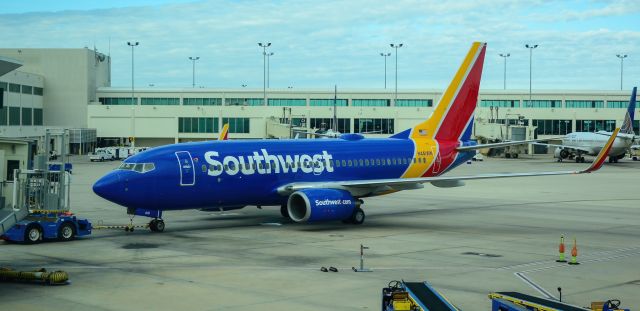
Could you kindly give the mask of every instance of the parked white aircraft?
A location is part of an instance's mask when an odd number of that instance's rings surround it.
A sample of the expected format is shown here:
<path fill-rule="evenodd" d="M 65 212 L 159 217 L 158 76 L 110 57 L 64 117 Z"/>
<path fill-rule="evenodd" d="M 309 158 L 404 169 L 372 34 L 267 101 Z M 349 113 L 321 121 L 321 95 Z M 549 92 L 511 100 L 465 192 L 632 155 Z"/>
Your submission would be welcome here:
<path fill-rule="evenodd" d="M 571 158 L 575 158 L 576 163 L 585 161 L 584 155 L 588 155 L 595 156 L 604 147 L 612 133 L 607 131 L 600 131 L 596 132 L 574 132 L 566 135 L 561 145 L 542 143 L 534 143 L 536 144 L 557 147 L 553 156 L 560 162 L 564 159 Z M 636 105 L 636 95 L 637 87 L 634 87 L 624 121 L 618 136 L 617 136 L 609 153 L 609 163 L 617 163 L 619 159 L 622 159 L 629 150 L 638 146 L 635 142 L 636 138 L 633 129 L 634 114 Z"/>

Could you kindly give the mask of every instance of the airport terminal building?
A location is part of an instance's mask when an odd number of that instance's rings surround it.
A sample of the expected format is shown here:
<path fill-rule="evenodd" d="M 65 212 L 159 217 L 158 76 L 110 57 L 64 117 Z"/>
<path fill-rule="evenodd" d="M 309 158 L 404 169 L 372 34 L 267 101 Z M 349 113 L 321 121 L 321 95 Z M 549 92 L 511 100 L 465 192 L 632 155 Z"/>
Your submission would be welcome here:
<path fill-rule="evenodd" d="M 268 138 L 293 137 L 293 129 L 311 130 L 332 126 L 334 93 L 333 89 L 266 89 L 266 99 L 262 89 L 180 88 L 111 88 L 110 57 L 85 47 L 84 49 L 0 49 L 0 57 L 21 63 L 22 67 L 0 77 L 0 88 L 3 88 L 3 106 L 0 110 L 0 136 L 13 137 L 34 137 L 42 134 L 46 127 L 63 127 L 75 129 L 71 139 L 74 153 L 86 153 L 96 146 L 127 144 L 132 139 L 136 146 L 154 146 L 171 143 L 214 139 L 224 123 L 230 124 L 229 139 Z M 573 131 L 611 130 L 622 124 L 629 99 L 630 90 L 612 91 L 532 90 L 531 99 L 528 90 L 481 90 L 475 117 L 476 128 L 488 123 L 508 123 L 536 127 L 536 137 L 563 135 Z M 398 90 L 397 99 L 393 89 L 338 89 L 336 105 L 339 131 L 343 133 L 366 133 L 370 136 L 384 137 L 406 129 L 427 118 L 444 90 Z M 639 124 L 635 121 L 634 128 L 638 132 Z"/>

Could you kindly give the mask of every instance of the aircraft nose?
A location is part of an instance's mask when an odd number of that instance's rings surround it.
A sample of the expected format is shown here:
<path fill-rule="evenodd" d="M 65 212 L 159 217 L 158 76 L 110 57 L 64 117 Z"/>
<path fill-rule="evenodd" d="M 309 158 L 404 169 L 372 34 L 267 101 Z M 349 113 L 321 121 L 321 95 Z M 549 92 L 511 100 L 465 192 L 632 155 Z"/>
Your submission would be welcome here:
<path fill-rule="evenodd" d="M 117 197 L 121 189 L 118 189 L 121 187 L 119 175 L 117 171 L 113 171 L 100 178 L 93 186 L 93 191 L 99 196 L 105 199 L 112 201 Z"/>

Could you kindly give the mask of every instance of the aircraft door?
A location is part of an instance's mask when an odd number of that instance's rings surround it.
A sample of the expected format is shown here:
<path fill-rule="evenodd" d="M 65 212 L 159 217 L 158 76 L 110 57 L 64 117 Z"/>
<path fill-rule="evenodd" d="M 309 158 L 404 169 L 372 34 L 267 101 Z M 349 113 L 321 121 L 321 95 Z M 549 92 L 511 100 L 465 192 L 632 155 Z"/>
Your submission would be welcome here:
<path fill-rule="evenodd" d="M 186 151 L 178 151 L 180 152 L 175 152 L 180 170 L 180 186 L 191 186 L 195 185 L 195 174 L 193 160 L 190 153 Z"/>
<path fill-rule="evenodd" d="M 431 146 L 431 149 L 432 153 L 434 156 L 435 157 L 433 165 L 433 170 L 432 168 L 433 173 L 439 173 L 441 165 L 441 158 L 440 153 L 437 147 L 435 146 Z"/>

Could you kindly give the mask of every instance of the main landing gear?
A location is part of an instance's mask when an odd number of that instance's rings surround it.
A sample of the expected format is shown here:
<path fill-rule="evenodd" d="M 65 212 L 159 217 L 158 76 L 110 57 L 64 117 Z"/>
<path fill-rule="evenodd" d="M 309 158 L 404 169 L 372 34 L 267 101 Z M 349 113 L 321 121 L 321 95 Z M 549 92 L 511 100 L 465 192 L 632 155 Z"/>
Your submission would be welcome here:
<path fill-rule="evenodd" d="M 576 156 L 575 159 L 576 163 L 583 163 L 585 162 L 585 158 L 582 156 Z"/>
<path fill-rule="evenodd" d="M 154 219 L 149 222 L 149 229 L 153 232 L 163 232 L 165 228 L 165 224 L 163 220 L 161 219 Z"/>
<path fill-rule="evenodd" d="M 363 223 L 365 219 L 365 214 L 363 210 L 359 207 L 355 207 L 353 214 L 348 218 L 343 220 L 343 224 L 344 223 L 359 225 Z"/>

